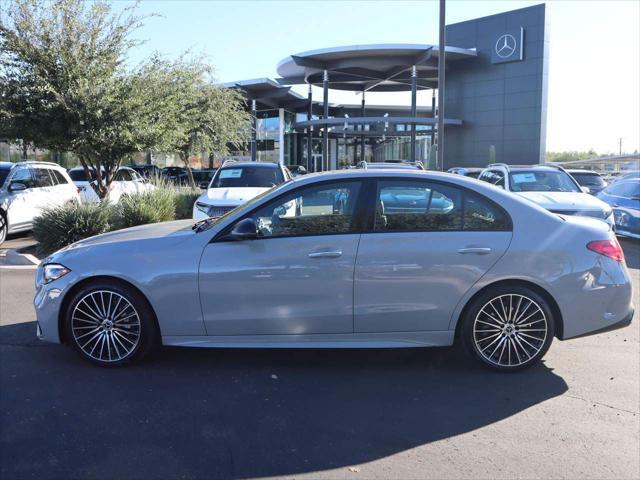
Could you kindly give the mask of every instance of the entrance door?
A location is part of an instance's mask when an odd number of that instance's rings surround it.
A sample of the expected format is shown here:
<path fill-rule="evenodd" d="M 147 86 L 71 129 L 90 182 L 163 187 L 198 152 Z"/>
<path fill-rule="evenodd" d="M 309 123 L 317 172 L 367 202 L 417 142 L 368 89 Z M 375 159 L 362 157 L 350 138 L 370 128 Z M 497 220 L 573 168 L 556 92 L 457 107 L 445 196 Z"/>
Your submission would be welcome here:
<path fill-rule="evenodd" d="M 206 247 L 200 263 L 200 293 L 204 319 L 208 335 L 244 335 L 353 333 L 353 275 L 359 236 L 354 225 L 356 202 L 361 189 L 359 181 L 341 181 L 303 187 L 276 199 L 249 215 L 258 225 L 259 238 L 240 241 L 215 241 Z"/>

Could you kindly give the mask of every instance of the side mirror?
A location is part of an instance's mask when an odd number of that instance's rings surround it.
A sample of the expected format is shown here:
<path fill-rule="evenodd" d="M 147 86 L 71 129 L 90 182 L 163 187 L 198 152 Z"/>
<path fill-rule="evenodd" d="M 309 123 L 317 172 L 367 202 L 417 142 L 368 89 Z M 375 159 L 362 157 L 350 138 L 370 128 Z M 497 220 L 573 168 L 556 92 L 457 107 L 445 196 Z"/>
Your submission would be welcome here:
<path fill-rule="evenodd" d="M 297 175 L 304 175 L 308 173 L 305 167 L 300 165 L 297 171 Z"/>
<path fill-rule="evenodd" d="M 583 186 L 582 185 L 581 190 L 584 193 L 590 194 L 591 193 L 589 187 Z"/>
<path fill-rule="evenodd" d="M 245 218 L 235 224 L 232 230 L 228 236 L 230 239 L 241 240 L 245 240 L 257 238 L 257 225 L 255 221 L 251 218 Z"/>
<path fill-rule="evenodd" d="M 199 188 L 202 190 L 207 190 L 209 182 L 205 181 L 199 183 Z"/>
<path fill-rule="evenodd" d="M 15 182 L 11 182 L 8 188 L 8 191 L 11 192 L 23 191 L 27 189 L 27 186 L 23 183 L 16 181 Z"/>

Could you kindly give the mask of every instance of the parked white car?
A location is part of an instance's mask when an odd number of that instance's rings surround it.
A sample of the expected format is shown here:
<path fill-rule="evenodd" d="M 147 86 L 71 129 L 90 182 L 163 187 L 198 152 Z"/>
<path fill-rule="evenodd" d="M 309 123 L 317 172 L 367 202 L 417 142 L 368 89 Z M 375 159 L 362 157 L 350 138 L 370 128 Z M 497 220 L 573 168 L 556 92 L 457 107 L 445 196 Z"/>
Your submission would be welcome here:
<path fill-rule="evenodd" d="M 54 163 L 40 162 L 22 162 L 18 163 L 0 162 L 0 245 L 4 242 L 7 234 L 30 230 L 34 219 L 47 207 L 55 207 L 80 201 L 77 189 L 64 168 Z"/>
<path fill-rule="evenodd" d="M 193 207 L 193 218 L 198 221 L 211 217 L 219 217 L 275 186 L 291 179 L 291 175 L 287 169 L 279 164 L 273 163 L 247 162 L 239 162 L 229 161 L 224 163 L 214 176 L 209 184 L 207 191 L 198 198 Z"/>
<path fill-rule="evenodd" d="M 614 221 L 612 209 L 608 204 L 591 195 L 577 183 L 578 182 L 562 168 L 553 165 L 512 166 L 501 164 L 492 164 L 482 171 L 478 179 L 487 182 L 523 197 L 556 214 L 587 216 L 601 219 L 614 229 Z"/>
<path fill-rule="evenodd" d="M 111 183 L 109 192 L 107 195 L 107 201 L 111 203 L 117 203 L 123 195 L 133 195 L 143 193 L 155 189 L 148 181 L 134 170 L 128 167 L 120 167 L 117 172 L 114 181 Z M 90 169 L 91 175 L 91 179 L 87 178 L 84 168 L 80 166 L 69 169 L 69 175 L 78 189 L 82 203 L 96 203 L 100 201 L 99 197 L 91 184 L 96 181 L 95 169 Z"/>

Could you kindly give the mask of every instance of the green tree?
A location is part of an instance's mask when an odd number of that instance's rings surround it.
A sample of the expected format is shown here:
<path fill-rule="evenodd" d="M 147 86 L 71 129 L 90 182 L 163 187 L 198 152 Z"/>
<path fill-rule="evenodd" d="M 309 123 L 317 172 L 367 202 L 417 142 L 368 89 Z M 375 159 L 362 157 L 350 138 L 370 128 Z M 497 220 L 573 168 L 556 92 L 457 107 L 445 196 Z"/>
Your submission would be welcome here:
<path fill-rule="evenodd" d="M 210 84 L 196 83 L 190 91 L 184 93 L 188 100 L 184 109 L 180 120 L 182 136 L 175 142 L 173 150 L 177 152 L 187 169 L 191 185 L 195 187 L 189 159 L 194 152 L 201 151 L 215 152 L 219 155 L 227 155 L 230 146 L 237 147 L 246 142 L 245 132 L 249 126 L 250 118 L 244 107 L 244 100 L 241 94 L 237 91 Z"/>
<path fill-rule="evenodd" d="M 127 65 L 127 54 L 140 43 L 131 37 L 145 19 L 135 14 L 136 5 L 125 9 L 119 14 L 113 13 L 109 4 L 102 1 L 88 2 L 81 0 L 12 0 L 3 5 L 4 13 L 0 20 L 0 137 L 21 138 L 40 148 L 74 153 L 88 172 L 90 167 L 96 168 L 96 190 L 101 199 L 105 196 L 121 162 L 136 152 L 151 148 L 162 151 L 175 151 L 193 135 L 189 112 L 193 112 L 194 94 L 202 89 L 210 67 L 183 57 L 176 61 L 168 61 L 156 55 L 134 67 Z M 224 126 L 216 126 L 216 135 L 229 133 Z M 236 100 L 230 94 L 225 99 Z M 239 108 L 225 105 L 227 109 Z"/>

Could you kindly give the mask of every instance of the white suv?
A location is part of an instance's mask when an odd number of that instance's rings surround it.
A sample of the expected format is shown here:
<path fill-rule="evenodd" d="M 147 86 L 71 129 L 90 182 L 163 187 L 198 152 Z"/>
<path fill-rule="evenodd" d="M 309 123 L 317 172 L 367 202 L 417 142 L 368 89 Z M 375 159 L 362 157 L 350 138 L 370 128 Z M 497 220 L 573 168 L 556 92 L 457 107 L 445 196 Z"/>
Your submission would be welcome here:
<path fill-rule="evenodd" d="M 123 195 L 133 195 L 143 193 L 147 191 L 155 189 L 147 180 L 134 170 L 128 167 L 120 167 L 117 172 L 113 181 L 111 182 L 107 196 L 108 203 L 117 203 Z M 98 203 L 100 199 L 92 185 L 95 184 L 96 178 L 95 169 L 90 168 L 91 178 L 88 180 L 84 167 L 80 166 L 69 169 L 69 174 L 74 183 L 78 188 L 79 193 L 83 203 Z M 102 171 L 104 177 L 104 168 Z"/>
<path fill-rule="evenodd" d="M 614 227 L 614 220 L 611 207 L 604 202 L 587 193 L 563 168 L 553 165 L 512 166 L 504 164 L 492 164 L 482 171 L 478 179 L 515 193 L 529 200 L 554 213 L 565 215 L 574 215 L 587 216 L 602 219 L 612 228 Z"/>
<path fill-rule="evenodd" d="M 41 213 L 44 208 L 60 206 L 71 203 L 79 203 L 80 199 L 76 188 L 64 168 L 54 163 L 40 162 L 22 162 L 18 163 L 0 162 L 0 244 L 4 242 L 7 234 L 30 230 L 32 226 L 33 219 Z"/>
<path fill-rule="evenodd" d="M 219 217 L 275 186 L 291 179 L 291 175 L 287 169 L 279 164 L 274 163 L 244 162 L 226 161 L 215 174 L 208 186 L 207 192 L 202 194 L 195 203 L 193 209 L 193 219 L 202 220 L 211 217 Z"/>

